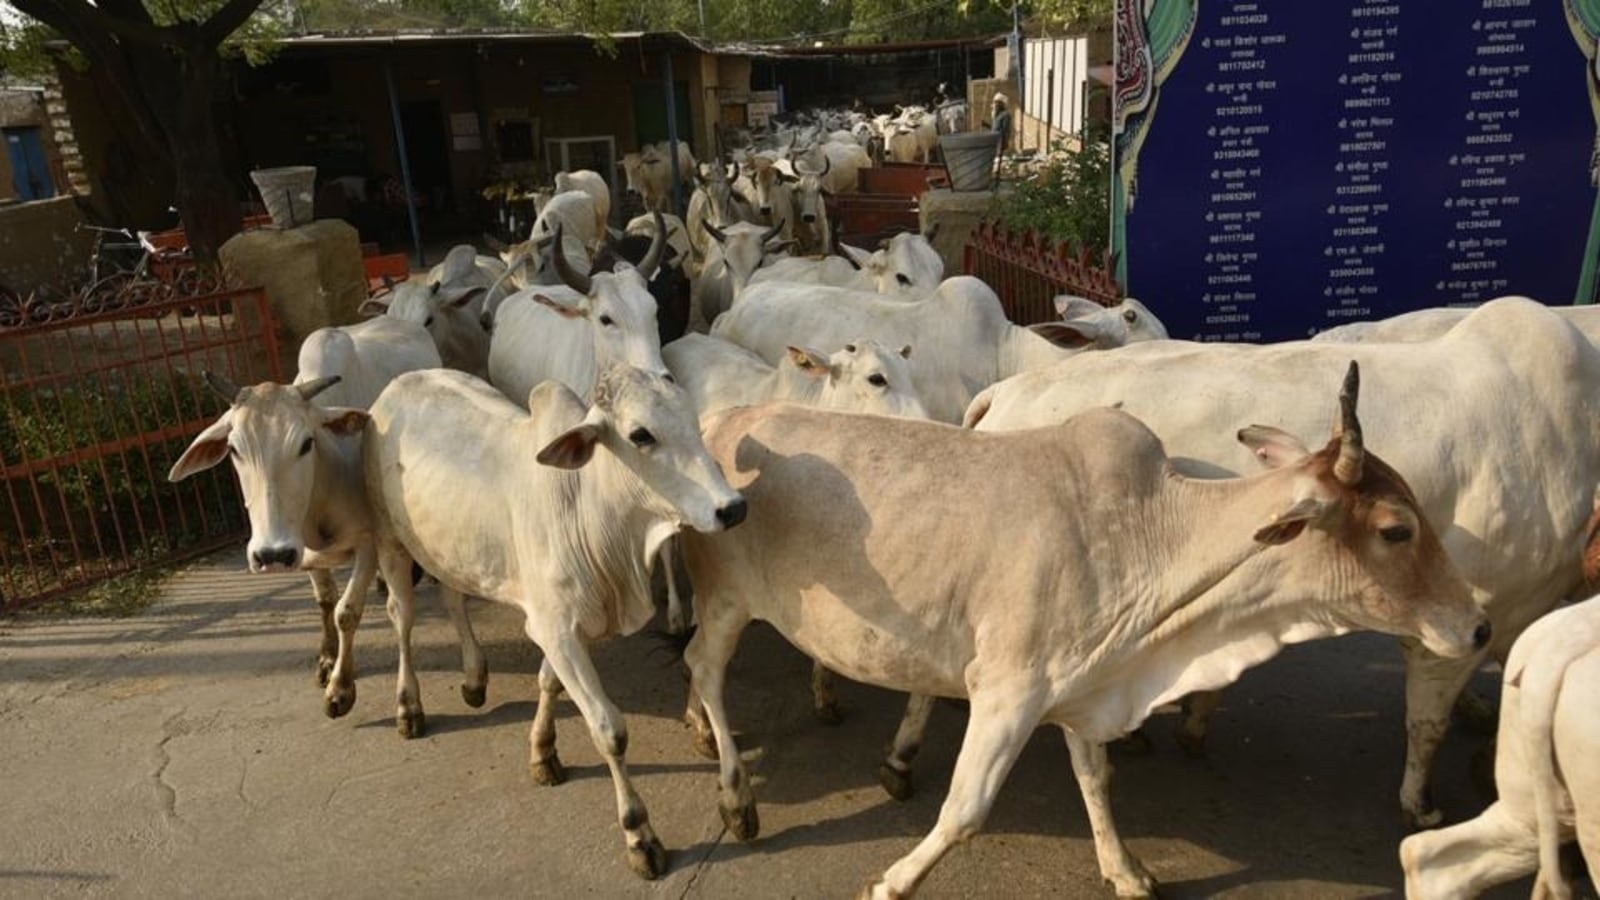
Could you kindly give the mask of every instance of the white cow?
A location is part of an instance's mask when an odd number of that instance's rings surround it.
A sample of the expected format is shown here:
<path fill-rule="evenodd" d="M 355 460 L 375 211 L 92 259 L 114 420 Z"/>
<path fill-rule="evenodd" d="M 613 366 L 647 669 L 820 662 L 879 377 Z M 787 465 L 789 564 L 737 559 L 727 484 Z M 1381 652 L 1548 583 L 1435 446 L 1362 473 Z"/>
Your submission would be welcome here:
<path fill-rule="evenodd" d="M 1578 588 L 1600 472 L 1600 350 L 1547 308 L 1518 297 L 1491 301 L 1437 340 L 1411 344 L 1347 344 L 1297 342 L 1260 346 L 1165 341 L 1137 344 L 1110 354 L 1089 354 L 994 385 L 978 395 L 965 419 L 982 431 L 1039 427 L 1092 407 L 1115 403 L 1150 424 L 1174 454 L 1202 473 L 1229 474 L 1248 469 L 1251 457 L 1218 435 L 1218 426 L 1234 429 L 1258 422 L 1305 434 L 1319 422 L 1318 386 L 1352 358 L 1382 379 L 1381 401 L 1370 405 L 1364 418 L 1386 437 L 1385 454 L 1409 476 L 1424 509 L 1493 621 L 1498 659 L 1528 624 Z M 1400 798 L 1403 815 L 1412 825 L 1435 825 L 1441 818 L 1426 796 L 1429 768 L 1449 723 L 1450 707 L 1485 654 L 1462 660 L 1443 660 L 1407 645 L 1407 760 Z M 1179 733 L 1191 751 L 1199 747 L 1215 697 L 1197 703 Z"/>
<path fill-rule="evenodd" d="M 566 264 L 581 274 L 587 275 L 607 233 L 596 229 L 594 201 L 584 189 L 558 193 L 547 203 L 534 222 L 529 239 L 509 247 L 500 254 L 508 268 L 501 280 L 508 281 L 515 289 L 524 289 L 533 285 L 553 285 L 563 283 L 554 269 L 552 249 L 559 235 Z"/>
<path fill-rule="evenodd" d="M 1412 342 L 1432 339 L 1443 334 L 1468 316 L 1473 311 L 1469 308 L 1438 307 L 1412 311 L 1378 321 L 1349 323 L 1320 332 L 1310 339 L 1320 342 L 1355 343 L 1364 342 Z M 1594 342 L 1600 342 L 1600 306 L 1551 306 L 1552 311 L 1565 318 Z"/>
<path fill-rule="evenodd" d="M 1073 354 L 1085 339 L 1071 323 L 1049 323 L 1023 328 L 1008 321 L 994 292 L 979 279 L 959 275 L 947 280 L 924 301 L 917 303 L 842 288 L 770 282 L 750 285 L 737 304 L 713 323 L 710 334 L 743 345 L 773 365 L 795 342 L 810 346 L 836 346 L 859 337 L 875 339 L 889 345 L 910 344 L 919 350 L 911 364 L 913 379 L 933 419 L 958 423 L 967 405 L 981 388 L 1020 372 L 1049 365 Z"/>
<path fill-rule="evenodd" d="M 838 255 L 781 260 L 758 271 L 751 282 L 780 281 L 829 285 L 879 293 L 904 299 L 922 299 L 938 288 L 944 277 L 943 260 L 932 247 L 929 237 L 911 232 L 903 232 L 887 240 L 878 250 L 870 252 L 847 244 L 837 244 Z"/>
<path fill-rule="evenodd" d="M 478 257 L 473 246 L 462 244 L 452 249 L 444 262 L 431 271 L 426 282 L 415 279 L 393 286 L 388 297 L 368 299 L 361 304 L 360 312 L 367 315 L 386 315 L 422 326 L 432 339 L 445 366 L 485 377 L 490 334 L 484 326 L 507 293 L 504 264 L 491 257 Z"/>
<path fill-rule="evenodd" d="M 687 236 L 693 250 L 696 265 L 688 274 L 698 274 L 698 267 L 707 257 L 712 239 L 702 224 L 708 222 L 719 227 L 750 220 L 754 217 L 748 199 L 732 185 L 739 179 L 739 165 L 734 163 L 731 175 L 721 168 L 720 162 L 697 174 L 697 187 L 690 199 L 686 214 Z"/>
<path fill-rule="evenodd" d="M 769 254 L 780 251 L 785 244 L 780 239 L 783 221 L 771 227 L 741 222 L 721 229 L 706 221 L 702 227 L 714 240 L 707 257 L 692 285 L 691 306 L 707 324 L 712 323 L 724 312 L 732 308 L 743 294 L 753 274 L 763 263 Z"/>
<path fill-rule="evenodd" d="M 1537 870 L 1534 897 L 1570 898 L 1573 891 L 1560 871 L 1559 846 L 1576 836 L 1592 874 L 1600 869 L 1600 715 L 1600 597 L 1552 612 L 1529 627 L 1512 647 L 1504 675 L 1495 765 L 1498 800 L 1477 818 L 1451 827 L 1409 836 L 1399 846 L 1409 900 L 1428 900 L 1469 897 Z"/>
<path fill-rule="evenodd" d="M 899 163 L 916 162 L 920 147 L 917 135 L 911 125 L 896 122 L 886 136 L 886 150 L 889 161 Z"/>
<path fill-rule="evenodd" d="M 252 526 L 246 557 L 251 572 L 301 569 L 309 573 L 322 618 L 322 640 L 316 671 L 318 683 L 325 686 L 324 707 L 330 717 L 345 714 L 353 704 L 353 653 L 341 641 L 350 637 L 335 629 L 336 603 L 342 601 L 331 570 L 354 565 L 342 599 L 363 598 L 376 572 L 371 514 L 359 466 L 365 411 L 387 385 L 402 373 L 440 367 L 440 357 L 427 333 L 419 325 L 383 315 L 352 326 L 319 329 L 307 337 L 300 350 L 296 384 L 263 383 L 243 390 L 208 372 L 206 382 L 231 403 L 229 409 L 195 438 L 169 471 L 169 480 L 179 481 L 231 458 Z M 466 674 L 463 695 L 474 707 L 484 703 L 487 668 L 460 604 L 448 608 L 461 640 Z"/>
<path fill-rule="evenodd" d="M 566 284 L 559 286 L 526 289 L 506 299 L 497 317 L 488 357 L 489 380 L 514 402 L 523 402 L 540 382 L 554 379 L 586 397 L 600 372 L 613 362 L 624 362 L 647 371 L 665 373 L 656 318 L 657 303 L 648 290 L 648 282 L 660 264 L 665 244 L 659 236 L 637 268 L 620 262 L 614 271 L 583 275 L 568 266 L 559 241 L 552 255 L 552 267 Z"/>
<path fill-rule="evenodd" d="M 916 393 L 906 360 L 910 357 L 910 345 L 891 351 L 878 342 L 865 339 L 848 343 L 830 357 L 815 349 L 790 347 L 782 361 L 774 367 L 747 350 L 717 338 L 690 333 L 662 348 L 663 359 L 702 415 L 733 406 L 783 401 L 834 409 L 913 418 L 928 418 Z"/>
<path fill-rule="evenodd" d="M 595 231 L 602 236 L 606 233 L 611 205 L 611 195 L 608 183 L 599 173 L 591 170 L 576 170 L 571 172 L 558 172 L 553 179 L 555 192 L 559 194 L 575 190 L 585 192 L 594 203 Z"/>
<path fill-rule="evenodd" d="M 798 220 L 793 230 L 797 252 L 808 254 L 827 254 L 834 248 L 834 239 L 827 208 L 830 193 L 823 187 L 822 176 L 827 172 L 826 167 L 821 173 L 803 170 L 793 188 L 793 213 Z"/>
<path fill-rule="evenodd" d="M 662 375 L 619 365 L 603 372 L 588 406 L 563 384 L 544 382 L 528 396 L 526 412 L 479 380 L 446 370 L 410 374 L 397 379 L 373 406 L 363 469 L 376 518 L 379 566 L 391 586 L 391 616 L 400 640 L 397 720 L 402 733 L 415 737 L 425 730 L 425 716 L 409 650 L 414 601 L 408 574 L 414 561 L 437 577 L 446 595 L 473 594 L 522 609 L 526 631 L 543 653 L 540 702 L 531 731 L 533 777 L 540 784 L 558 784 L 566 776 L 555 748 L 554 707 L 563 684 L 580 710 L 612 774 L 629 865 L 647 880 L 665 873 L 667 856 L 627 775 L 627 725 L 604 691 L 587 649 L 592 642 L 641 629 L 654 615 L 648 564 L 660 543 L 684 527 L 711 533 L 740 524 L 746 503 L 729 485 L 701 441 L 694 411 L 683 391 Z"/>
<path fill-rule="evenodd" d="M 793 239 L 796 201 L 793 185 L 796 176 L 786 174 L 776 165 L 755 167 L 753 177 L 753 192 L 749 195 L 756 217 L 756 223 L 776 227 L 784 240 Z"/>
<path fill-rule="evenodd" d="M 658 144 L 645 144 L 639 152 L 625 154 L 621 164 L 625 174 L 627 191 L 638 194 L 643 200 L 646 210 L 672 211 L 672 174 L 669 142 L 664 141 Z M 695 160 L 686 142 L 678 141 L 679 178 L 688 181 L 696 170 Z"/>
<path fill-rule="evenodd" d="M 1341 395 L 1342 418 L 1326 448 L 1279 469 L 1232 481 L 1198 481 L 1178 476 L 1155 435 L 1130 415 L 1106 408 L 1050 429 L 1003 435 L 976 434 L 943 425 L 774 405 L 732 409 L 705 422 L 706 445 L 750 504 L 746 523 L 728 534 L 683 536 L 699 627 L 686 652 L 693 678 L 688 711 L 703 744 L 713 737 L 720 762 L 718 810 L 732 835 L 747 840 L 760 830 L 754 800 L 724 706 L 725 668 L 748 621 L 766 620 L 801 650 L 849 678 L 919 694 L 970 698 L 970 721 L 938 823 L 920 845 L 862 891 L 862 897 L 909 897 L 947 849 L 977 833 L 1009 769 L 1039 723 L 1063 727 L 1090 819 L 1102 874 L 1122 896 L 1149 895 L 1154 882 L 1120 840 L 1110 812 L 1104 743 L 1136 727 L 1156 706 L 1198 688 L 1222 686 L 1288 644 L 1363 629 L 1408 635 L 1447 655 L 1467 654 L 1487 636 L 1487 625 L 1402 478 L 1362 446 L 1353 370 Z"/>

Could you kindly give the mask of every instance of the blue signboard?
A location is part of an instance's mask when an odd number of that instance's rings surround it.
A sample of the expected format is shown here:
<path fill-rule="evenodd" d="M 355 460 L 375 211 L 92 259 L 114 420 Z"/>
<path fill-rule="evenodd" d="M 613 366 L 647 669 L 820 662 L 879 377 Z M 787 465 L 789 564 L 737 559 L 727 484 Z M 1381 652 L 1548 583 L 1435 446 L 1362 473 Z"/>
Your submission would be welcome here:
<path fill-rule="evenodd" d="M 1600 0 L 1338 0 L 1331 2 L 1208 0 L 1118 0 L 1117 45 L 1115 236 L 1127 289 L 1158 312 L 1174 337 L 1214 340 L 1298 339 L 1326 328 L 1431 306 L 1472 304 L 1513 292 L 1552 303 L 1592 302 L 1600 234 L 1596 234 L 1596 124 L 1600 114 L 1595 62 Z"/>

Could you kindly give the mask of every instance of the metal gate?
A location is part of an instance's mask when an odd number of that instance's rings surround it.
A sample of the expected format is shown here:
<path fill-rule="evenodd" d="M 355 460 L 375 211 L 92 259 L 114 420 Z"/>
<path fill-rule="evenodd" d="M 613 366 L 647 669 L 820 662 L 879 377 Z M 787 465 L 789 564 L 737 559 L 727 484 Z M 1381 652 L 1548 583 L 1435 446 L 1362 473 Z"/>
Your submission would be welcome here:
<path fill-rule="evenodd" d="M 1115 278 L 1115 256 L 1109 252 L 1097 255 L 1086 248 L 1074 248 L 1070 243 L 1053 241 L 1032 231 L 1010 230 L 1000 222 L 984 221 L 974 230 L 964 249 L 964 271 L 985 281 L 998 295 L 1009 319 L 1020 325 L 1031 325 L 1058 319 L 1053 298 L 1063 294 L 1081 296 L 1105 305 L 1114 305 L 1124 297 L 1124 291 Z"/>
<path fill-rule="evenodd" d="M 193 556 L 238 540 L 247 526 L 230 466 L 221 466 L 179 484 L 169 484 L 165 475 L 192 438 L 218 417 L 225 405 L 204 387 L 202 370 L 224 374 L 239 384 L 282 379 L 271 308 L 262 289 L 234 290 L 195 296 L 176 296 L 170 287 L 137 282 L 110 296 L 79 296 L 66 303 L 5 304 L 0 310 L 0 475 L 7 512 L 0 521 L 0 609 L 8 611 L 86 587 L 120 574 Z"/>

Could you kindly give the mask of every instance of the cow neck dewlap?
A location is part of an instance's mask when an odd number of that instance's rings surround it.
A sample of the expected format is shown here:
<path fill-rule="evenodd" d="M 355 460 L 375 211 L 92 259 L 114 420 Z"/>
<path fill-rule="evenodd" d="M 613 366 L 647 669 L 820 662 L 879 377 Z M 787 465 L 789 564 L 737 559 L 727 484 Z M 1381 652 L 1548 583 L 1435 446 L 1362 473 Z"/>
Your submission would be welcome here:
<path fill-rule="evenodd" d="M 1065 717 L 1074 730 L 1090 740 L 1109 740 L 1136 728 L 1155 707 L 1198 690 L 1219 688 L 1235 681 L 1242 672 L 1275 656 L 1284 645 L 1348 632 L 1350 628 L 1335 621 L 1330 612 L 1311 599 L 1317 591 L 1282 588 L 1284 553 L 1303 551 L 1294 544 L 1309 537 L 1304 534 L 1280 548 L 1255 542 L 1253 533 L 1286 507 L 1284 484 L 1291 472 L 1284 470 L 1282 476 L 1208 481 L 1169 476 L 1155 508 L 1145 519 L 1150 532 L 1146 548 L 1155 548 L 1119 568 L 1124 575 L 1118 617 L 1084 669 L 1103 673 L 1089 693 L 1067 704 Z M 1156 580 L 1139 577 L 1148 572 L 1162 573 Z"/>
<path fill-rule="evenodd" d="M 591 462 L 577 471 L 566 473 L 563 503 L 576 513 L 559 517 L 565 533 L 562 545 L 573 556 L 566 570 L 577 580 L 586 636 L 593 639 L 605 636 L 630 634 L 645 626 L 655 613 L 645 546 L 653 527 L 665 518 L 652 510 L 662 501 L 653 498 L 647 488 L 606 447 L 597 447 Z M 594 633 L 602 621 L 605 633 Z"/>

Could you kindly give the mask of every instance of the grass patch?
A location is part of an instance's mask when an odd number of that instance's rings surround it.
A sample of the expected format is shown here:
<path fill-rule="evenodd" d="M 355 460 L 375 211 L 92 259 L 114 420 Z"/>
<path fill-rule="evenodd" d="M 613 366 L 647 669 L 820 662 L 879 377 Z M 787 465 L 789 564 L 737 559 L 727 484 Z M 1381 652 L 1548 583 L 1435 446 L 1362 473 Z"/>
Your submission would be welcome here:
<path fill-rule="evenodd" d="M 160 596 L 162 587 L 172 572 L 169 568 L 139 570 L 120 575 L 86 588 L 25 607 L 14 614 L 18 619 L 67 618 L 127 618 L 140 614 L 151 606 Z"/>

